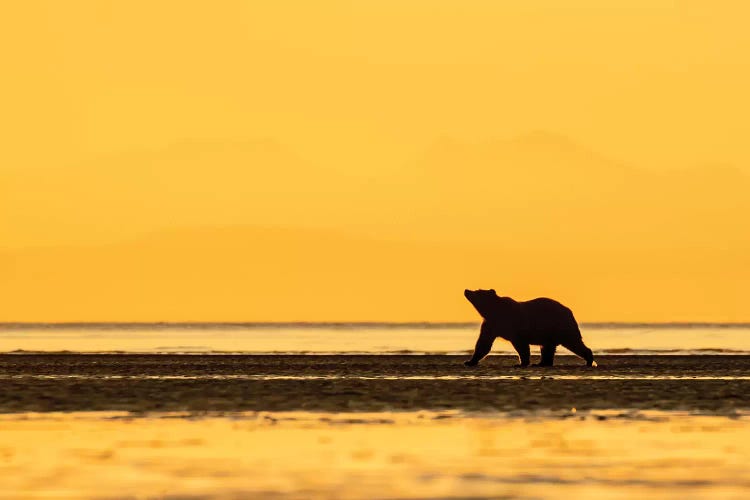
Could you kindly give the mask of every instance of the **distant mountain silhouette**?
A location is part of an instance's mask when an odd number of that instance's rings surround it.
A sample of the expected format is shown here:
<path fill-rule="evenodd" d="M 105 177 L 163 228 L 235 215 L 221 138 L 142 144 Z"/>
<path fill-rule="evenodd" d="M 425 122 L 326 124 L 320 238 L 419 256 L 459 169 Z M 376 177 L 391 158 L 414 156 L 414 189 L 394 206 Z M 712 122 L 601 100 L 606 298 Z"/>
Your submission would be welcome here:
<path fill-rule="evenodd" d="M 748 321 L 743 284 L 750 282 L 750 181 L 739 169 L 710 166 L 658 172 L 621 165 L 555 134 L 534 133 L 511 140 L 467 144 L 450 140 L 438 141 L 414 164 L 388 178 L 338 172 L 308 164 L 275 142 L 185 143 L 164 150 L 116 156 L 38 176 L 17 171 L 9 180 L 6 219 L 21 225 L 28 204 L 42 202 L 57 231 L 48 241 L 65 241 L 69 232 L 109 243 L 0 249 L 1 321 L 38 320 L 43 309 L 45 320 L 257 321 L 264 320 L 469 320 L 473 317 L 455 293 L 467 287 L 493 287 L 521 300 L 549 294 L 574 305 L 584 321 Z M 43 195 L 57 189 L 60 175 L 81 180 L 64 195 L 48 201 Z M 137 235 L 145 226 L 132 224 L 133 218 L 152 224 L 150 236 Z"/>
<path fill-rule="evenodd" d="M 737 169 L 707 167 L 655 172 L 623 165 L 591 151 L 562 136 L 537 132 L 510 140 L 467 144 L 446 140 L 437 142 L 423 158 L 419 167 L 426 192 L 431 193 L 433 204 L 442 206 L 457 227 L 464 220 L 467 236 L 485 232 L 518 244 L 518 235 L 535 246 L 556 237 L 555 243 L 571 244 L 585 240 L 594 245 L 603 243 L 631 245 L 636 239 L 647 244 L 699 244 L 713 239 L 738 242 L 750 233 L 750 221 L 744 217 L 741 228 L 736 226 L 738 210 L 750 211 L 750 179 Z M 427 214 L 424 223 L 439 225 L 442 221 L 432 221 Z M 726 221 L 733 221 L 733 227 L 727 227 Z"/>
<path fill-rule="evenodd" d="M 352 165 L 348 172 L 309 162 L 275 141 L 185 141 L 163 148 L 102 156 L 85 163 L 36 171 L 14 171 L 5 176 L 3 207 L 17 235 L 45 243 L 70 240 L 97 241 L 128 238 L 146 231 L 202 225 L 249 225 L 346 228 L 350 232 L 406 239 L 495 241 L 516 247 L 533 248 L 554 241 L 555 245 L 625 247 L 643 243 L 660 246 L 701 245 L 708 241 L 747 242 L 749 219 L 735 216 L 742 211 L 750 212 L 750 181 L 741 171 L 727 167 L 699 167 L 657 172 L 624 165 L 594 152 L 564 136 L 538 131 L 511 139 L 469 143 L 446 139 L 438 141 L 415 162 L 383 175 Z M 56 224 L 39 225 L 28 205 L 42 204 Z M 56 186 L 68 185 L 63 195 Z"/>

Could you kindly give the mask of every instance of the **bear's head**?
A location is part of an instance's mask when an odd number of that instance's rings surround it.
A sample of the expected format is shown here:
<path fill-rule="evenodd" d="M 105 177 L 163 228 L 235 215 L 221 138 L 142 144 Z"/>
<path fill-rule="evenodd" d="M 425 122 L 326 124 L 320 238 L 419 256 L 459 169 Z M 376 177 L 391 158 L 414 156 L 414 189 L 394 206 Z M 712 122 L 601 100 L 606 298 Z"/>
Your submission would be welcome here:
<path fill-rule="evenodd" d="M 493 312 L 497 310 L 500 299 L 494 289 L 484 290 L 483 289 L 473 290 L 465 289 L 464 294 L 468 301 L 472 304 L 482 317 L 487 318 L 493 315 Z"/>

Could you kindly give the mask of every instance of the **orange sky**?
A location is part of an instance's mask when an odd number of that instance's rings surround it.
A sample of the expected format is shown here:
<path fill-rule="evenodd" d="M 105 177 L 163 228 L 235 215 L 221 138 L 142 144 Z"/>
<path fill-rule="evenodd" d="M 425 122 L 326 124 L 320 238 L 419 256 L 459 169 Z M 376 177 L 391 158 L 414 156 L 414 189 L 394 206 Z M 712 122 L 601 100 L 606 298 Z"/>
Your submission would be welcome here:
<path fill-rule="evenodd" d="M 460 294 L 464 287 L 493 287 L 520 300 L 548 294 L 569 304 L 581 320 L 686 321 L 750 321 L 746 287 L 750 280 L 750 162 L 746 120 L 750 113 L 750 33 L 745 26 L 750 10 L 746 2 L 644 1 L 578 1 L 472 2 L 426 1 L 318 2 L 15 2 L 0 15 L 0 43 L 5 77 L 0 82 L 0 283 L 0 321 L 159 320 L 468 320 L 476 315 Z"/>

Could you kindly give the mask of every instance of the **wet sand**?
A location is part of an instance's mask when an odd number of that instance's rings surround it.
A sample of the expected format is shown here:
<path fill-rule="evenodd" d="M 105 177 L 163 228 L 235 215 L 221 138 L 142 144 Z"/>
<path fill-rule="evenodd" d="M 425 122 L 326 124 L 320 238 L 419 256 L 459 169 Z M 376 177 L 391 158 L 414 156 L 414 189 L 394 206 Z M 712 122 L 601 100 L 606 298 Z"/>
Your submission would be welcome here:
<path fill-rule="evenodd" d="M 333 355 L 158 355 L 0 354 L 0 412 L 103 411 L 153 412 L 168 411 L 208 412 L 267 411 L 299 411 L 334 412 L 444 410 L 513 412 L 517 411 L 629 409 L 640 410 L 675 410 L 730 415 L 750 410 L 750 355 L 641 356 L 599 356 L 597 368 L 584 368 L 580 359 L 570 356 L 557 356 L 555 368 L 513 368 L 515 356 L 491 356 L 475 369 L 464 368 L 461 363 L 465 356 Z"/>

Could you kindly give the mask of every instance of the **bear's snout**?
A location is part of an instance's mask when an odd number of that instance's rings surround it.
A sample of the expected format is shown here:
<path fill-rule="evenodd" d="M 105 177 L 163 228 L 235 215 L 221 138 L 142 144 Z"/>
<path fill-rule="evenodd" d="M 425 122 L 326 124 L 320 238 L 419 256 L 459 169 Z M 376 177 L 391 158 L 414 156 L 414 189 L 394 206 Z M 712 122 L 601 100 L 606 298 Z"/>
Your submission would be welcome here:
<path fill-rule="evenodd" d="M 468 289 L 465 289 L 464 294 L 464 296 L 468 299 L 472 291 Z"/>

